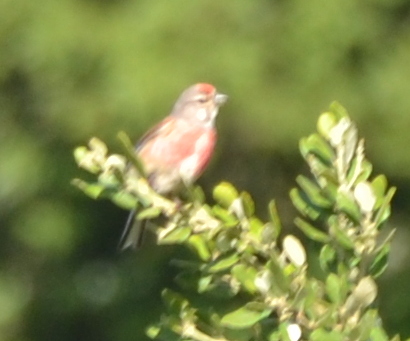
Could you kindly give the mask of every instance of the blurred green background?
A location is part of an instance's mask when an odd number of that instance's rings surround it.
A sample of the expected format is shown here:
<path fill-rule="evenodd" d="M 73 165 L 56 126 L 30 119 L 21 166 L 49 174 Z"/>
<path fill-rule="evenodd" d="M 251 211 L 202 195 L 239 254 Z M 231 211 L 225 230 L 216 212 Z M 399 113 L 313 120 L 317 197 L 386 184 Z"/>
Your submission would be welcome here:
<path fill-rule="evenodd" d="M 197 81 L 211 82 L 231 98 L 218 117 L 219 143 L 211 165 L 199 182 L 208 192 L 220 180 L 232 181 L 239 189 L 246 189 L 255 197 L 261 216 L 266 218 L 265 207 L 270 198 L 276 197 L 287 231 L 293 231 L 292 218 L 294 213 L 287 195 L 297 173 L 308 171 L 298 153 L 298 139 L 314 131 L 317 117 L 334 100 L 341 101 L 358 125 L 361 135 L 366 138 L 367 154 L 377 173 L 386 173 L 391 183 L 399 188 L 393 204 L 393 218 L 389 225 L 398 228 L 389 269 L 379 280 L 381 313 L 388 332 L 410 337 L 410 278 L 409 245 L 410 137 L 410 2 L 405 0 L 255 0 L 251 1 L 125 0 L 0 0 L 0 341 L 5 340 L 145 340 L 144 329 L 149 322 L 156 321 L 161 308 L 160 289 L 171 285 L 175 270 L 168 265 L 168 259 L 180 251 L 166 247 L 155 247 L 151 238 L 138 253 L 118 253 L 116 247 L 127 213 L 106 202 L 95 202 L 86 198 L 69 184 L 72 177 L 88 176 L 75 166 L 72 156 L 73 147 L 86 143 L 91 136 L 98 136 L 108 143 L 113 151 L 118 151 L 117 131 L 124 130 L 136 141 L 147 128 L 167 114 L 180 91 Z"/>

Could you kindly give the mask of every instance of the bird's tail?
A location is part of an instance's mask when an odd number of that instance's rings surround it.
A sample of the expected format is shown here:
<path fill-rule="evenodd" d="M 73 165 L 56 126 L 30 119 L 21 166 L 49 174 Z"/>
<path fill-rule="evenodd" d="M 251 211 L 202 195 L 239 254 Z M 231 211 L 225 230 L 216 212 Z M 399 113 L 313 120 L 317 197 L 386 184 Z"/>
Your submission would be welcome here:
<path fill-rule="evenodd" d="M 130 212 L 130 213 L 127 219 L 125 227 L 121 236 L 118 248 L 122 251 L 128 248 L 137 249 L 141 246 L 146 225 L 147 220 L 143 220 L 139 221 L 135 219 L 136 213 L 135 209 Z"/>

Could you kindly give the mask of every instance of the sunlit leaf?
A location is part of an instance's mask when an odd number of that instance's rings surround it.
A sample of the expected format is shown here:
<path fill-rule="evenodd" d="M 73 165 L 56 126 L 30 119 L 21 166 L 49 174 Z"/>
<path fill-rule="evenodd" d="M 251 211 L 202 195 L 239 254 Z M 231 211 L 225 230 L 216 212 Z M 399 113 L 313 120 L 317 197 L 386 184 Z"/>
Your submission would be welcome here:
<path fill-rule="evenodd" d="M 322 270 L 326 271 L 330 270 L 328 268 L 329 264 L 333 263 L 336 257 L 336 251 L 331 245 L 327 244 L 322 247 L 320 252 L 319 259 Z"/>
<path fill-rule="evenodd" d="M 251 293 L 255 293 L 257 290 L 257 288 L 255 284 L 255 280 L 257 275 L 257 270 L 253 267 L 249 267 L 243 264 L 240 264 L 236 265 L 232 268 L 231 272 L 235 279 L 239 281 L 246 290 Z"/>
<path fill-rule="evenodd" d="M 139 212 L 136 217 L 137 217 L 138 220 L 150 219 L 158 217 L 161 213 L 161 211 L 159 208 L 155 207 L 151 207 L 144 209 Z"/>
<path fill-rule="evenodd" d="M 328 140 L 329 138 L 330 132 L 332 128 L 336 125 L 340 117 L 336 117 L 335 113 L 331 112 L 325 112 L 320 115 L 320 116 L 317 122 L 317 129 L 320 134 L 325 138 Z"/>
<path fill-rule="evenodd" d="M 391 187 L 387 192 L 382 202 L 374 220 L 376 226 L 379 227 L 390 215 L 390 203 L 396 191 L 396 187 Z"/>
<path fill-rule="evenodd" d="M 377 199 L 375 207 L 376 209 L 379 208 L 383 201 L 387 188 L 387 179 L 385 175 L 381 174 L 374 178 L 371 184 L 373 191 L 373 192 Z"/>
<path fill-rule="evenodd" d="M 345 280 L 340 278 L 335 274 L 331 272 L 326 279 L 326 292 L 328 296 L 333 303 L 339 304 L 344 301 L 344 297 L 342 291 L 341 284 L 341 280 Z"/>
<path fill-rule="evenodd" d="M 78 188 L 85 194 L 91 198 L 94 199 L 99 199 L 104 191 L 107 189 L 102 185 L 98 183 L 88 183 L 80 179 L 72 179 L 72 184 Z"/>
<path fill-rule="evenodd" d="M 138 206 L 138 200 L 132 195 L 128 192 L 123 190 L 120 190 L 112 195 L 111 198 L 112 202 L 116 205 L 120 207 L 128 210 L 132 210 Z"/>
<path fill-rule="evenodd" d="M 202 260 L 207 261 L 211 258 L 211 254 L 206 242 L 203 236 L 199 235 L 191 235 L 188 240 L 188 245 L 192 247 L 197 253 Z"/>
<path fill-rule="evenodd" d="M 216 260 L 211 262 L 206 268 L 208 272 L 213 273 L 214 273 L 226 270 L 230 268 L 235 264 L 237 263 L 239 259 L 239 255 L 236 253 L 232 253 L 231 255 L 220 257 Z"/>
<path fill-rule="evenodd" d="M 328 331 L 324 329 L 320 328 L 318 328 L 313 331 L 310 336 L 309 340 L 312 341 L 342 341 L 346 340 L 342 333 L 334 330 L 332 331 Z"/>
<path fill-rule="evenodd" d="M 255 324 L 269 316 L 271 313 L 271 309 L 267 309 L 257 310 L 253 308 L 254 307 L 249 304 L 246 305 L 223 316 L 221 320 L 222 325 L 230 328 L 239 329 L 247 328 L 255 325 Z"/>
<path fill-rule="evenodd" d="M 186 241 L 191 234 L 192 232 L 192 228 L 190 227 L 176 227 L 168 233 L 162 236 L 161 237 L 159 241 L 162 244 L 173 244 L 178 243 L 180 244 Z"/>
<path fill-rule="evenodd" d="M 232 204 L 234 200 L 238 198 L 239 197 L 239 193 L 238 192 L 233 185 L 227 182 L 222 182 L 215 187 L 214 186 L 213 192 L 213 196 L 214 200 L 224 208 L 228 209 Z"/>

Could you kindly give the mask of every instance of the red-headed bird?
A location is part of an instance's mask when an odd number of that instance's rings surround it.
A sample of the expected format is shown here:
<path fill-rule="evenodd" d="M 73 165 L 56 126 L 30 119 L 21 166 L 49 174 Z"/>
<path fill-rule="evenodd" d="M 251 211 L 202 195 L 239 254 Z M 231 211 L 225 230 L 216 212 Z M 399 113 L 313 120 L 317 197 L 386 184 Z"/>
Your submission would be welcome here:
<path fill-rule="evenodd" d="M 213 153 L 217 137 L 215 121 L 219 108 L 227 99 L 226 95 L 218 93 L 213 85 L 205 83 L 198 83 L 185 90 L 178 99 L 169 115 L 145 134 L 136 146 L 136 153 L 143 163 L 148 180 L 152 188 L 159 194 L 167 196 L 176 194 L 182 187 L 192 184 L 202 173 L 208 164 Z M 129 216 L 120 243 L 121 250 L 130 247 L 136 248 L 140 245 L 145 224 L 144 220 L 139 224 L 134 224 L 135 210 Z"/>

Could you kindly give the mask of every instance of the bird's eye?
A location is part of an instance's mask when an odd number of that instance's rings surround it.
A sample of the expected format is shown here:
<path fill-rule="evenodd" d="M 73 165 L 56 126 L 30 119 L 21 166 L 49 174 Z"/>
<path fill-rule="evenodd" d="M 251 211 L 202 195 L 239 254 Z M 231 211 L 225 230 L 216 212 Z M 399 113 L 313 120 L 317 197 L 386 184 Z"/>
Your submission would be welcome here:
<path fill-rule="evenodd" d="M 209 100 L 208 99 L 207 97 L 199 97 L 198 96 L 197 101 L 201 103 L 205 103 Z"/>

